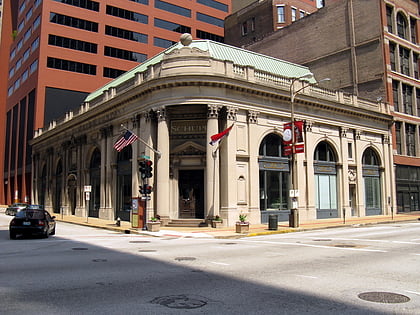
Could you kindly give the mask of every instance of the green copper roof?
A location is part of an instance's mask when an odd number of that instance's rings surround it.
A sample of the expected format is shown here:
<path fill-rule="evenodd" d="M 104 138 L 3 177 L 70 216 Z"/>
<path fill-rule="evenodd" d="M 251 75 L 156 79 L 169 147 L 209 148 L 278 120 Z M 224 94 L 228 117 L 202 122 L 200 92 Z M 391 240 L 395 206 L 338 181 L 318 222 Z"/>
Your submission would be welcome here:
<path fill-rule="evenodd" d="M 310 72 L 309 68 L 289 62 L 257 53 L 251 51 L 221 43 L 208 40 L 193 40 L 189 47 L 197 48 L 204 51 L 208 51 L 212 58 L 220 60 L 227 60 L 231 61 L 235 64 L 245 66 L 251 66 L 256 69 L 279 75 L 286 77 L 299 77 Z M 135 73 L 145 71 L 149 66 L 160 62 L 165 54 L 175 49 L 185 47 L 179 42 L 123 74 L 90 94 L 86 97 L 85 102 L 88 102 L 102 94 L 105 90 L 119 85 L 125 81 L 135 76 Z M 315 83 L 315 79 L 311 79 L 310 82 Z"/>

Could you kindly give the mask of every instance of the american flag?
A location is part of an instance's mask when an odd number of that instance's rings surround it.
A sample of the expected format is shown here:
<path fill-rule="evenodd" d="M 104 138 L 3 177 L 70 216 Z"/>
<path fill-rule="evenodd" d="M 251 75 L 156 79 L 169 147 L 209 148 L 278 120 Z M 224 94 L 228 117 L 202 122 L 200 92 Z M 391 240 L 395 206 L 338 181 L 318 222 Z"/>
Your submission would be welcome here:
<path fill-rule="evenodd" d="M 114 144 L 114 148 L 119 152 L 125 147 L 136 141 L 138 138 L 139 137 L 130 131 L 128 129 L 123 136 Z"/>

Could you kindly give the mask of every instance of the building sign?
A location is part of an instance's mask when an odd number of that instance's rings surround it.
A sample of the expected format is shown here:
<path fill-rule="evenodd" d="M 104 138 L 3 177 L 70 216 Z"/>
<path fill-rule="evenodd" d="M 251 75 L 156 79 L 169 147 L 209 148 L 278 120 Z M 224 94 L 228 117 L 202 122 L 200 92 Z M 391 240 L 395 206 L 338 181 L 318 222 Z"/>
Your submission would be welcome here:
<path fill-rule="evenodd" d="M 200 135 L 206 135 L 207 129 L 207 120 L 173 120 L 171 121 L 170 132 L 171 136 L 180 136 L 191 135 L 195 136 Z"/>
<path fill-rule="evenodd" d="M 293 148 L 293 141 L 294 139 L 294 144 L 295 152 L 293 153 L 303 153 L 304 151 L 303 127 L 303 121 L 295 121 L 294 124 L 294 138 L 293 140 L 292 129 L 292 122 L 284 124 L 283 145 L 284 143 L 283 154 L 286 155 L 286 156 L 292 154 Z"/>

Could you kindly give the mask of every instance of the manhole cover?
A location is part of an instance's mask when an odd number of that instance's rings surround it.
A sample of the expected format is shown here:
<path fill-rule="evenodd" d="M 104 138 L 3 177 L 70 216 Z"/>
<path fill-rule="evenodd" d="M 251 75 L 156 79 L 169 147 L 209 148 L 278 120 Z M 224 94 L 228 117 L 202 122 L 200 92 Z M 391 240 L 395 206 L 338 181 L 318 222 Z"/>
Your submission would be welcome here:
<path fill-rule="evenodd" d="M 405 303 L 411 300 L 410 299 L 410 298 L 404 295 L 388 292 L 367 292 L 363 293 L 360 293 L 358 296 L 360 299 L 371 302 L 384 303 Z"/>
<path fill-rule="evenodd" d="M 224 243 L 221 243 L 221 245 L 235 245 L 238 243 L 232 242 L 228 242 Z"/>
<path fill-rule="evenodd" d="M 193 261 L 197 259 L 194 257 L 178 257 L 174 259 L 177 261 Z"/>
<path fill-rule="evenodd" d="M 331 239 L 315 239 L 312 241 L 331 241 Z"/>
<path fill-rule="evenodd" d="M 72 250 L 88 250 L 88 248 L 84 248 L 81 247 L 77 248 L 72 248 Z"/>
<path fill-rule="evenodd" d="M 150 241 L 129 241 L 129 243 L 150 243 Z"/>
<path fill-rule="evenodd" d="M 207 304 L 207 302 L 204 297 L 197 296 L 181 295 L 173 295 L 169 296 L 158 297 L 152 300 L 151 303 L 165 306 L 169 308 L 180 309 L 193 309 L 202 307 Z"/>
<path fill-rule="evenodd" d="M 156 250 L 152 250 L 144 249 L 143 250 L 139 250 L 139 252 L 156 252 Z"/>

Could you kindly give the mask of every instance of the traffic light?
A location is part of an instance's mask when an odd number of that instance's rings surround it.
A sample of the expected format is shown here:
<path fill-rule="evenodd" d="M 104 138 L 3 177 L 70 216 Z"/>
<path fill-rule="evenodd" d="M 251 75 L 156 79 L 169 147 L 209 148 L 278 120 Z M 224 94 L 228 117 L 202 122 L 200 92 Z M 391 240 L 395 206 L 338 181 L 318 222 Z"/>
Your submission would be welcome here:
<path fill-rule="evenodd" d="M 143 161 L 145 162 L 145 178 L 150 178 L 154 175 L 152 174 L 153 168 L 152 169 L 153 162 L 151 160 L 147 160 Z"/>
<path fill-rule="evenodd" d="M 143 186 L 143 194 L 150 194 L 152 192 L 153 188 L 151 185 L 145 184 Z"/>
<path fill-rule="evenodd" d="M 143 160 L 139 161 L 139 171 L 141 175 L 142 180 L 143 179 L 146 178 L 146 160 Z"/>

